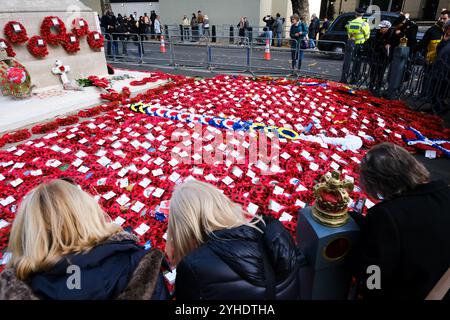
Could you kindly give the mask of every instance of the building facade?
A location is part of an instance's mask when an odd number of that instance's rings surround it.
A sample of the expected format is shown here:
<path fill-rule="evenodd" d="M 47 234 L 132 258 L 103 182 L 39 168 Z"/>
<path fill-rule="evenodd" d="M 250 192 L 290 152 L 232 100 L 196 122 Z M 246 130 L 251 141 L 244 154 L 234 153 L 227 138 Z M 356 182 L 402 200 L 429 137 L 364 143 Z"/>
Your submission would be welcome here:
<path fill-rule="evenodd" d="M 134 12 L 142 16 L 145 12 L 149 13 L 153 10 L 161 15 L 161 19 L 164 24 L 179 24 L 184 14 L 190 16 L 200 10 L 204 13 L 208 14 L 211 24 L 220 25 L 237 24 L 241 16 L 247 16 L 251 26 L 264 26 L 262 19 L 266 14 L 274 15 L 279 12 L 283 17 L 289 17 L 292 13 L 292 7 L 291 0 L 81 0 L 84 4 L 101 14 L 107 9 L 112 9 L 115 14 L 130 14 Z M 433 21 L 437 19 L 442 8 L 450 8 L 450 0 L 309 0 L 309 17 L 313 12 L 322 17 L 335 17 L 341 13 L 354 11 L 355 7 L 377 5 L 382 11 L 401 12 L 409 12 L 412 18 L 416 20 Z"/>
<path fill-rule="evenodd" d="M 401 11 L 410 13 L 411 17 L 416 20 L 431 21 L 436 20 L 442 8 L 450 9 L 450 0 L 321 0 L 321 16 L 324 16 L 327 9 L 333 6 L 336 15 L 342 13 L 351 11 L 360 6 L 365 6 L 376 5 L 383 11 L 399 12 Z"/>

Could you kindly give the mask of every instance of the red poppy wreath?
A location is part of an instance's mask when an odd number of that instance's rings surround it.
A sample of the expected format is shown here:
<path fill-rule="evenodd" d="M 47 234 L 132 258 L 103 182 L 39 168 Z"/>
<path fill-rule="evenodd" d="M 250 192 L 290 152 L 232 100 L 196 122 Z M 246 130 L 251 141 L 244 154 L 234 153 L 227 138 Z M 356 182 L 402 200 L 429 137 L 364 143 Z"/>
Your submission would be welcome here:
<path fill-rule="evenodd" d="M 78 37 L 86 36 L 89 32 L 89 28 L 88 24 L 86 20 L 82 18 L 77 18 L 72 21 L 72 32 Z"/>
<path fill-rule="evenodd" d="M 104 44 L 104 36 L 100 33 L 96 31 L 93 31 L 89 33 L 87 37 L 87 41 L 91 49 L 96 50 L 98 50 L 102 48 Z"/>
<path fill-rule="evenodd" d="M 39 36 L 34 36 L 29 39 L 27 46 L 28 50 L 34 57 L 38 58 L 42 58 L 48 55 L 49 51 L 48 53 L 47 43 L 43 37 Z"/>
<path fill-rule="evenodd" d="M 9 57 L 15 57 L 16 55 L 11 44 L 8 40 L 1 38 L 0 39 L 0 49 L 5 49 Z"/>
<path fill-rule="evenodd" d="M 62 42 L 62 45 L 66 52 L 69 53 L 75 53 L 79 51 L 80 49 L 80 43 L 78 38 L 75 34 L 71 33 L 67 33 L 65 37 L 64 42 Z"/>
<path fill-rule="evenodd" d="M 66 34 L 66 28 L 63 21 L 59 18 L 55 16 L 48 16 L 44 18 L 44 19 L 41 25 L 40 31 L 42 36 L 50 45 L 57 46 L 60 42 L 64 42 Z"/>
<path fill-rule="evenodd" d="M 25 28 L 20 22 L 14 21 L 10 21 L 5 25 L 4 29 L 4 33 L 9 41 L 14 44 L 20 44 L 25 43 L 28 39 L 27 32 Z"/>

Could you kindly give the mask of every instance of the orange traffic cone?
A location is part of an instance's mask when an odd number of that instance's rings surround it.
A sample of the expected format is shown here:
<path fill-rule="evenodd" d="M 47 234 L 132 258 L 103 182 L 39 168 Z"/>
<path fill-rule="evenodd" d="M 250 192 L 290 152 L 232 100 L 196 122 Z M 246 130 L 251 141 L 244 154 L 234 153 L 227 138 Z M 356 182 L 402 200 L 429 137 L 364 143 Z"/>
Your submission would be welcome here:
<path fill-rule="evenodd" d="M 165 36 L 161 35 L 160 51 L 162 53 L 166 53 L 166 49 L 165 44 L 164 37 Z"/>
<path fill-rule="evenodd" d="M 269 39 L 266 39 L 266 43 L 265 48 L 264 58 L 265 60 L 269 60 L 271 59 L 270 52 L 270 44 Z"/>

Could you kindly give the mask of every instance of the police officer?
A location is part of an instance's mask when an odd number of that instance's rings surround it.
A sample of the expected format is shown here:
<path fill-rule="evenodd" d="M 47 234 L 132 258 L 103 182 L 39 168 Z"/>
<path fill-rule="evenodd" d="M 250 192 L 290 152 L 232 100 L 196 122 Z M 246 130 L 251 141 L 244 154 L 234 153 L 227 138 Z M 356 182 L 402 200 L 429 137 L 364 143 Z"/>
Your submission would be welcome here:
<path fill-rule="evenodd" d="M 363 17 L 366 11 L 362 8 L 355 9 L 356 14 L 356 18 L 348 23 L 346 26 L 346 28 L 349 39 L 354 39 L 355 48 L 355 52 L 351 77 L 350 83 L 356 82 L 360 70 L 361 64 L 362 55 L 365 42 L 370 38 L 370 27 L 367 21 Z"/>

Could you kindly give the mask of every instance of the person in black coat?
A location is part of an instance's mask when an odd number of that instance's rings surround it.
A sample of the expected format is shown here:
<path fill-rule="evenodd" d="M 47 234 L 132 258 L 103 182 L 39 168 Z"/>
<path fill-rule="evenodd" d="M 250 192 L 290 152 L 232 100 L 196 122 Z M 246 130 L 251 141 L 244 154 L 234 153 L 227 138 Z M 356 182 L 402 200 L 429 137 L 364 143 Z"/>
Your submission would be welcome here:
<path fill-rule="evenodd" d="M 391 23 L 386 20 L 382 20 L 378 26 L 379 28 L 377 31 L 376 35 L 368 40 L 369 53 L 368 56 L 370 63 L 370 77 L 369 88 L 373 93 L 380 92 L 384 83 L 384 78 L 386 70 L 390 62 L 392 55 L 392 45 L 393 29 L 391 29 Z"/>
<path fill-rule="evenodd" d="M 309 44 L 309 48 L 313 49 L 316 48 L 316 44 L 315 42 L 320 30 L 320 21 L 316 15 L 317 14 L 313 14 L 311 17 L 311 21 L 308 30 Z"/>
<path fill-rule="evenodd" d="M 69 180 L 54 180 L 40 185 L 30 192 L 21 202 L 11 230 L 8 250 L 12 255 L 7 267 L 0 275 L 0 300 L 48 299 L 55 300 L 157 299 L 170 299 L 161 271 L 161 266 L 164 262 L 164 253 L 158 250 L 146 250 L 137 244 L 138 237 L 123 231 L 121 227 L 111 222 L 92 196 L 81 190 Z"/>
<path fill-rule="evenodd" d="M 166 251 L 171 259 L 177 266 L 175 288 L 177 300 L 209 299 L 299 299 L 300 291 L 299 268 L 304 262 L 304 257 L 295 244 L 290 234 L 277 219 L 256 217 L 250 221 L 245 212 L 214 187 L 200 181 L 188 181 L 176 189 L 170 202 L 170 209 Z"/>
<path fill-rule="evenodd" d="M 364 157 L 360 166 L 360 180 L 361 186 L 369 196 L 383 200 L 370 209 L 365 217 L 354 215 L 361 228 L 361 238 L 355 262 L 362 285 L 362 296 L 366 299 L 411 299 L 424 300 L 450 266 L 450 187 L 442 181 L 430 181 L 430 175 L 426 168 L 404 149 L 392 143 L 382 143 L 372 148 Z M 380 271 L 379 286 L 369 289 L 367 281 L 376 286 L 375 278 L 370 278 L 374 271 L 367 272 L 368 266 L 378 266 Z M 448 292 L 444 299 L 450 299 Z"/>

